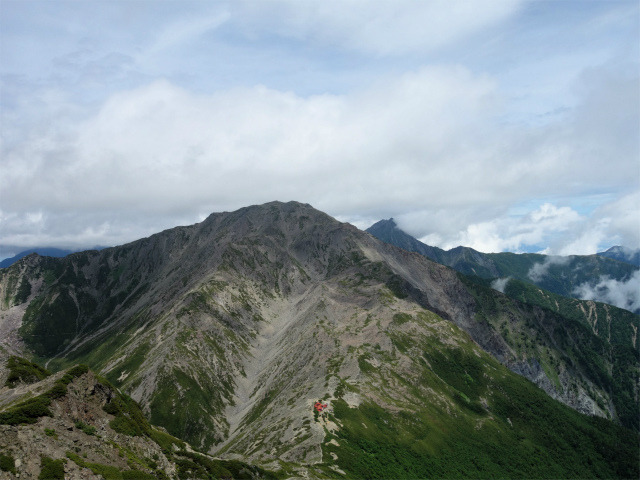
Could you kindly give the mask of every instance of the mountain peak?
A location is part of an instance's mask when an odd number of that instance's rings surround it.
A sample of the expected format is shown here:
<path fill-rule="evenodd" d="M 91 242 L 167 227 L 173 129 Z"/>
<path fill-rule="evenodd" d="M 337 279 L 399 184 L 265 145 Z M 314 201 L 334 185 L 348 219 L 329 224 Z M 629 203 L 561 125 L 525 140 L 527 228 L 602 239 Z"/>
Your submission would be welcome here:
<path fill-rule="evenodd" d="M 544 431 L 574 439 L 581 423 L 602 424 L 560 406 L 515 373 L 525 375 L 562 400 L 565 391 L 580 399 L 579 409 L 593 415 L 619 417 L 624 425 L 637 425 L 634 374 L 636 366 L 603 356 L 566 358 L 579 347 L 582 338 L 595 339 L 590 323 L 558 322 L 558 311 L 532 310 L 479 283 L 469 282 L 449 268 L 389 244 L 300 202 L 274 202 L 211 215 L 200 224 L 174 228 L 129 244 L 101 251 L 77 253 L 62 259 L 42 257 L 0 271 L 0 326 L 10 335 L 0 337 L 4 350 L 20 349 L 49 360 L 45 367 L 56 370 L 78 363 L 90 365 L 116 387 L 140 402 L 151 423 L 164 426 L 170 433 L 219 458 L 238 458 L 264 465 L 296 468 L 285 475 L 310 478 L 342 471 L 351 478 L 402 478 L 479 476 L 508 456 L 507 469 L 491 471 L 491 476 L 574 477 L 637 477 L 637 455 L 630 440 L 622 442 L 613 424 L 615 447 L 604 437 L 595 439 L 601 450 L 628 461 L 635 470 L 613 471 L 614 461 L 595 471 L 585 463 L 592 450 L 564 450 L 552 470 L 533 470 L 527 459 L 528 452 L 519 448 L 523 432 L 534 432 L 531 438 L 546 460 L 558 443 L 548 446 Z M 637 320 L 624 318 L 624 355 L 636 343 Z M 416 242 L 389 219 L 379 225 L 393 235 Z M 571 340 L 572 350 L 561 350 L 556 326 Z M 451 458 L 482 460 L 451 470 Z M 620 383 L 606 375 L 618 367 Z M 611 321 L 612 338 L 619 338 L 617 324 Z M 555 432 L 556 417 L 567 421 Z M 602 319 L 617 312 L 599 310 Z M 625 396 L 611 397 L 609 391 L 622 391 Z M 574 374 L 573 361 L 584 367 Z M 441 430 L 451 442 L 442 443 Z M 540 337 L 529 334 L 533 327 Z"/>
<path fill-rule="evenodd" d="M 388 219 L 383 219 L 375 223 L 370 227 L 365 231 L 384 229 L 393 228 L 398 228 L 396 223 L 393 217 L 392 217 Z"/>
<path fill-rule="evenodd" d="M 623 246 L 614 246 L 604 251 L 596 254 L 600 256 L 609 258 L 636 266 L 640 266 L 640 249 L 634 249 Z"/>

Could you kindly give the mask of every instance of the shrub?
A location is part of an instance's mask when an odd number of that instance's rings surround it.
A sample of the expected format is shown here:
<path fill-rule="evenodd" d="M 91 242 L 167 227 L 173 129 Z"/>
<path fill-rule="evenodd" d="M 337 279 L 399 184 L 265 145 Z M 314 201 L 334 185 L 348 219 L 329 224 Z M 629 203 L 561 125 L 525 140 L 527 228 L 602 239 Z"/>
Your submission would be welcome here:
<path fill-rule="evenodd" d="M 90 435 L 95 435 L 96 431 L 96 427 L 87 424 L 81 421 L 77 421 L 76 423 L 75 421 L 75 427 L 83 431 L 85 434 Z"/>
<path fill-rule="evenodd" d="M 43 456 L 41 459 L 41 471 L 38 477 L 39 480 L 58 480 L 56 479 L 64 480 L 64 460 L 60 459 L 58 460 L 54 460 L 48 457 Z"/>
<path fill-rule="evenodd" d="M 134 421 L 127 417 L 123 415 L 119 415 L 113 420 L 109 424 L 112 429 L 117 432 L 123 434 L 131 436 L 142 436 L 145 434 Z"/>
<path fill-rule="evenodd" d="M 17 473 L 15 467 L 15 462 L 14 458 L 10 455 L 6 455 L 0 454 L 0 470 L 3 471 L 9 472 L 15 475 Z"/>
<path fill-rule="evenodd" d="M 73 452 L 67 451 L 65 455 L 80 467 L 90 469 L 94 474 L 103 476 L 107 480 L 122 480 L 123 478 L 122 472 L 116 467 L 102 464 L 86 462 L 85 460 Z"/>
<path fill-rule="evenodd" d="M 37 422 L 37 419 L 43 416 L 52 416 L 51 412 L 48 407 L 50 404 L 50 399 L 39 396 L 25 401 L 5 411 L 0 413 L 0 424 L 10 425 L 27 424 L 33 424 Z"/>
<path fill-rule="evenodd" d="M 35 383 L 51 375 L 49 371 L 36 364 L 29 361 L 23 358 L 15 356 L 10 356 L 7 362 L 7 367 L 9 370 L 9 375 L 4 385 L 13 388 L 20 382 L 25 383 Z"/>
<path fill-rule="evenodd" d="M 67 385 L 82 374 L 87 373 L 89 369 L 86 365 L 78 365 L 68 370 L 64 376 L 55 383 L 53 387 L 43 394 L 25 401 L 15 406 L 10 408 L 4 412 L 0 413 L 0 424 L 14 425 L 21 424 L 31 424 L 36 423 L 38 418 L 45 416 L 51 416 L 51 412 L 48 408 L 52 400 L 59 398 L 67 394 Z M 11 357 L 20 360 L 19 357 Z M 31 364 L 37 366 L 36 364 Z"/>

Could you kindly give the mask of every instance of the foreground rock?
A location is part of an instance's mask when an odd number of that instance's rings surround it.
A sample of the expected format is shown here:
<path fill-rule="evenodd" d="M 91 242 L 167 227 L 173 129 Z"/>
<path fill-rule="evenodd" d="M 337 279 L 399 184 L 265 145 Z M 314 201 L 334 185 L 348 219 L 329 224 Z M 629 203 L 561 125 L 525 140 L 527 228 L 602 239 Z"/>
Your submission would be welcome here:
<path fill-rule="evenodd" d="M 234 479 L 234 473 L 225 467 L 225 462 L 217 461 L 193 451 L 187 444 L 148 424 L 135 402 L 119 393 L 117 389 L 85 367 L 79 366 L 31 383 L 20 382 L 13 388 L 5 386 L 0 391 L 0 478 L 148 479 L 189 478 L 209 478 L 207 469 L 215 469 L 218 475 Z M 226 465 L 244 478 L 262 478 L 271 476 L 267 472 L 238 462 L 234 465 Z M 5 367 L 0 370 L 0 380 L 6 380 L 11 370 Z"/>

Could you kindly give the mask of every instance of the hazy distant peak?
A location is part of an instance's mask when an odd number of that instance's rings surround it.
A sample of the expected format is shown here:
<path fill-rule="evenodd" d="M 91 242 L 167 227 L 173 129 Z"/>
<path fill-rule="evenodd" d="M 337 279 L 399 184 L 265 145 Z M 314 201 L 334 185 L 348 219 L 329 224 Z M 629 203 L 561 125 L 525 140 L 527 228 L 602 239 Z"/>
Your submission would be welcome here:
<path fill-rule="evenodd" d="M 36 253 L 41 256 L 58 257 L 64 257 L 74 252 L 71 250 L 60 249 L 51 247 L 34 247 L 36 248 L 27 249 L 19 253 L 12 257 L 4 259 L 0 262 L 0 268 L 6 268 L 10 266 L 17 261 L 29 255 Z"/>
<path fill-rule="evenodd" d="M 371 230 L 397 229 L 398 229 L 398 227 L 394 219 L 392 218 L 388 218 L 390 219 L 383 219 L 375 223 L 369 227 L 366 231 L 371 232 Z"/>
<path fill-rule="evenodd" d="M 597 253 L 597 255 L 609 258 L 636 266 L 640 266 L 640 249 L 633 249 L 628 247 L 622 246 L 613 246 L 605 251 Z"/>

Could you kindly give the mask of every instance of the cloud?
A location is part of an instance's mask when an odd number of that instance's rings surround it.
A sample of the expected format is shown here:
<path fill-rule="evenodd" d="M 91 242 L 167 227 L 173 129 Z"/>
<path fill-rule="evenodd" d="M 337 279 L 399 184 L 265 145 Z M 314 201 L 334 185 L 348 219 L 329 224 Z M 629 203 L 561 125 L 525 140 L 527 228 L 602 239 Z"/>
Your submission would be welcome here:
<path fill-rule="evenodd" d="M 502 293 L 504 293 L 507 284 L 511 278 L 512 277 L 504 277 L 506 278 L 501 278 L 494 280 L 491 284 L 491 288 L 492 288 Z"/>
<path fill-rule="evenodd" d="M 640 226 L 638 220 L 640 217 L 640 191 L 635 191 L 613 201 L 600 206 L 595 210 L 594 215 L 597 225 L 606 226 L 608 235 L 615 243 L 631 248 L 640 248 Z M 615 239 L 612 234 L 615 232 Z"/>
<path fill-rule="evenodd" d="M 266 0 L 261 2 L 249 1 L 239 2 L 246 33 L 258 35 L 267 30 L 271 34 L 346 48 L 372 55 L 399 55 L 419 51 L 431 50 L 450 44 L 503 21 L 517 13 L 524 4 L 523 0 L 477 0 L 470 2 L 463 0 L 398 0 L 391 2 L 356 0 L 325 1 L 319 2 L 301 2 L 293 0 Z"/>
<path fill-rule="evenodd" d="M 612 279 L 607 276 L 601 276 L 598 282 L 594 284 L 584 283 L 578 286 L 573 290 L 573 294 L 579 298 L 585 300 L 592 300 L 610 304 L 636 313 L 640 313 L 640 270 L 636 270 L 627 280 L 620 281 Z"/>
<path fill-rule="evenodd" d="M 68 96 L 55 99 L 56 121 L 21 130 L 4 144 L 0 198 L 4 213 L 20 219 L 40 211 L 49 226 L 56 225 L 79 239 L 83 234 L 94 244 L 94 232 L 104 232 L 113 241 L 131 239 L 141 216 L 163 218 L 158 227 L 195 218 L 204 214 L 277 199 L 299 199 L 344 219 L 368 217 L 397 218 L 401 227 L 420 218 L 433 220 L 431 227 L 446 246 L 467 245 L 482 251 L 518 250 L 522 245 L 544 241 L 549 233 L 567 231 L 583 220 L 575 210 L 546 203 L 521 218 L 505 217 L 505 207 L 518 199 L 559 189 L 565 164 L 555 159 L 571 142 L 555 153 L 530 151 L 528 142 L 518 154 L 514 153 L 526 131 L 516 130 L 512 139 L 495 120 L 502 107 L 495 80 L 455 65 L 425 68 L 376 83 L 365 91 L 344 95 L 318 95 L 305 97 L 260 86 L 225 90 L 210 94 L 194 94 L 164 79 L 110 96 L 95 115 L 75 115 L 79 109 Z M 3 244 L 41 243 L 42 225 L 37 228 L 22 220 L 3 226 Z M 577 168 L 571 176 L 587 184 L 594 172 Z M 626 159 L 619 159 L 619 175 L 625 178 Z M 71 210 L 78 216 L 74 222 L 66 219 Z M 79 226 L 80 216 L 89 223 Z"/>
<path fill-rule="evenodd" d="M 397 215 L 396 220 L 403 230 L 417 237 L 426 244 L 448 249 L 461 245 L 468 246 L 483 252 L 511 251 L 516 253 L 535 252 L 550 255 L 588 255 L 605 250 L 613 245 L 623 245 L 636 249 L 640 244 L 640 231 L 637 220 L 640 216 L 640 194 L 635 192 L 602 204 L 584 215 L 567 206 L 559 207 L 550 203 L 544 203 L 536 209 L 524 214 L 514 215 L 502 208 L 458 210 L 453 216 L 450 210 L 433 210 Z M 484 215 L 493 216 L 491 220 L 475 223 L 473 219 Z M 426 227 L 436 231 L 419 237 Z M 596 197 L 595 202 L 603 202 Z M 588 197 L 584 201 L 591 202 Z"/>
<path fill-rule="evenodd" d="M 110 215 L 125 223 L 143 215 L 163 215 L 175 218 L 279 199 L 301 199 L 333 212 L 375 211 L 392 201 L 410 205 L 426 186 L 435 186 L 449 178 L 447 167 L 428 158 L 448 159 L 453 164 L 465 161 L 454 153 L 461 126 L 456 115 L 465 115 L 469 137 L 478 135 L 474 126 L 482 123 L 483 112 L 492 105 L 493 83 L 487 78 L 475 77 L 462 68 L 427 68 L 378 85 L 365 92 L 349 96 L 323 95 L 306 98 L 262 87 L 232 89 L 211 95 L 195 95 L 164 80 L 111 96 L 94 116 L 78 120 L 62 115 L 61 121 L 40 126 L 14 143 L 8 142 L 2 160 L 3 175 L 0 181 L 0 196 L 4 212 L 21 218 L 39 211 L 53 224 L 71 209 L 80 215 L 96 214 L 89 226 L 102 225 Z M 3 243 L 17 244 L 39 231 L 22 224 L 3 229 Z M 71 234 L 80 234 L 78 222 L 65 225 Z M 62 99 L 59 111 L 73 108 Z M 430 174 L 417 176 L 412 173 L 427 168 Z M 405 185 L 401 191 L 389 187 Z"/>
<path fill-rule="evenodd" d="M 382 218 L 395 217 L 403 229 L 433 245 L 449 248 L 462 244 L 484 251 L 522 251 L 539 248 L 554 254 L 591 253 L 614 242 L 637 247 L 638 179 L 633 173 L 638 160 L 637 55 L 606 63 L 614 47 L 630 43 L 610 40 L 612 27 L 597 27 L 604 47 L 594 57 L 587 46 L 571 56 L 571 66 L 564 69 L 566 57 L 538 44 L 542 26 L 531 5 L 516 1 L 440 2 L 326 2 L 306 3 L 281 0 L 268 2 L 183 3 L 164 2 L 152 8 L 145 2 L 99 4 L 69 9 L 60 3 L 35 13 L 12 2 L 3 19 L 2 95 L 3 127 L 0 137 L 0 243 L 39 245 L 73 241 L 105 244 L 128 241 L 175 224 L 193 223 L 209 213 L 267 201 L 298 199 L 363 228 Z M 564 23 L 566 10 L 547 3 L 540 9 L 554 18 L 555 38 L 570 52 L 586 35 Z M 528 65 L 514 88 L 512 69 Z M 556 87 L 555 71 L 562 66 L 563 88 Z M 583 18 L 593 19 L 604 6 L 597 4 Z M 580 199 L 599 198 L 585 210 Z M 552 54 L 552 63 L 535 62 Z M 626 23 L 620 36 L 631 31 Z"/>
<path fill-rule="evenodd" d="M 144 55 L 156 55 L 167 49 L 177 47 L 202 35 L 218 28 L 222 25 L 230 20 L 231 14 L 225 10 L 225 11 L 186 18 L 182 18 L 173 22 L 161 30 L 157 35 L 152 45 L 145 51 Z"/>
<path fill-rule="evenodd" d="M 559 256 L 547 255 L 543 262 L 537 263 L 532 266 L 528 272 L 527 275 L 533 282 L 537 282 L 542 280 L 548 273 L 549 268 L 555 265 L 565 265 L 571 261 L 571 257 L 567 256 Z"/>
<path fill-rule="evenodd" d="M 568 231 L 585 219 L 570 207 L 558 207 L 549 203 L 544 203 L 536 209 L 524 215 L 518 216 L 513 216 L 497 211 L 498 217 L 488 221 L 468 224 L 470 218 L 462 215 L 458 218 L 449 218 L 449 230 L 441 230 L 431 236 L 422 237 L 422 241 L 428 244 L 436 244 L 446 249 L 450 249 L 460 245 L 467 246 L 483 252 L 500 252 L 505 250 L 519 252 L 523 247 L 548 242 L 551 237 Z M 398 220 L 401 228 L 420 222 L 420 217 L 417 215 L 412 217 L 400 216 Z M 439 225 L 444 223 L 444 219 L 438 219 L 430 223 Z M 461 227 L 465 228 L 461 232 L 455 229 Z"/>

